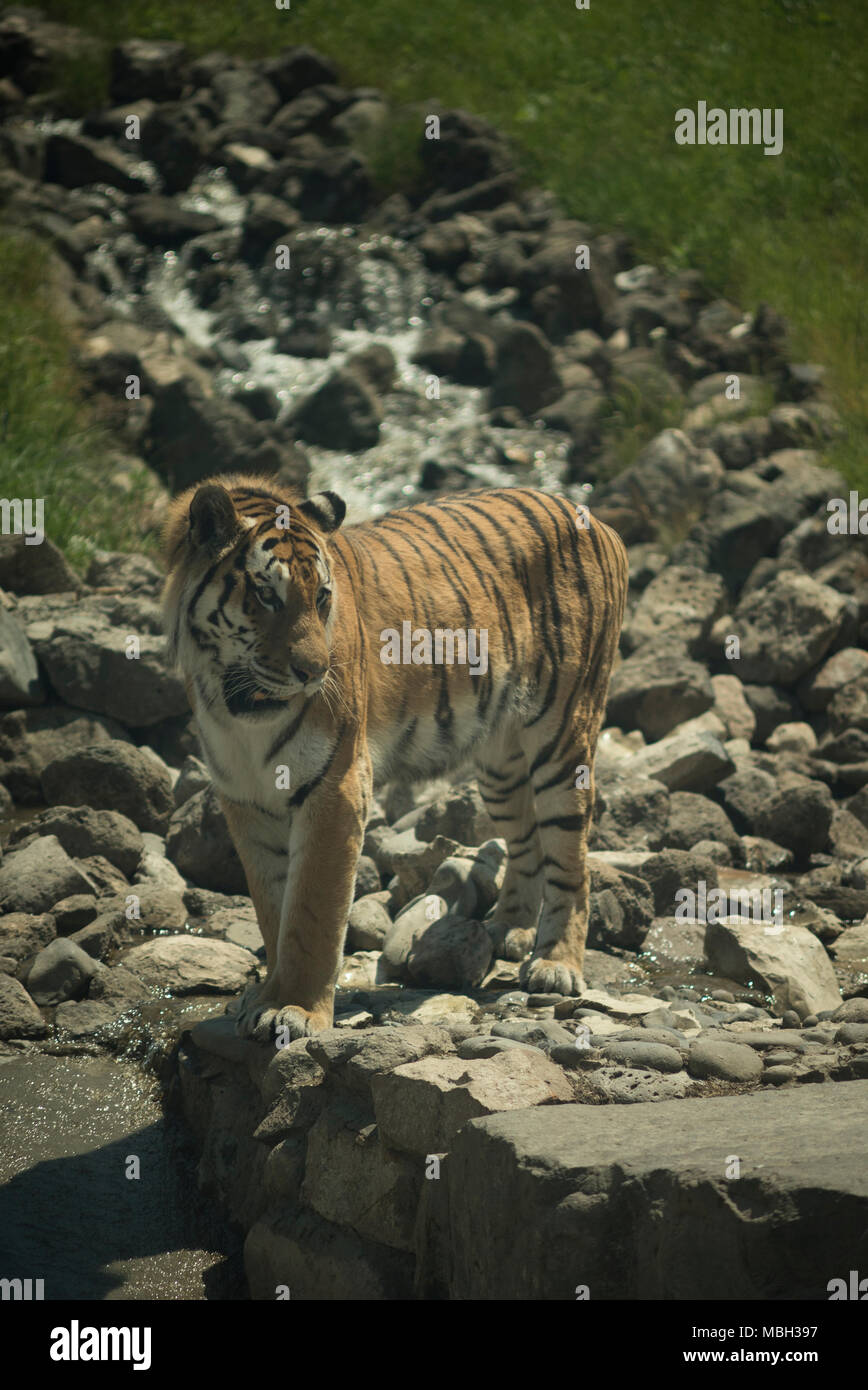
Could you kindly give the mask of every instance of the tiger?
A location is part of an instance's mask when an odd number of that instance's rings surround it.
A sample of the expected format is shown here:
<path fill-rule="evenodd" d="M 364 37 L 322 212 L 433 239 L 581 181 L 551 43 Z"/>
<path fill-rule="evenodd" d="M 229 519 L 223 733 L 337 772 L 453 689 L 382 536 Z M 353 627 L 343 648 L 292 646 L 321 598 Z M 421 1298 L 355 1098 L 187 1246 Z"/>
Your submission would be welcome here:
<path fill-rule="evenodd" d="M 169 506 L 164 538 L 167 573 L 163 597 L 167 655 L 184 680 L 206 764 L 246 876 L 265 947 L 265 978 L 247 987 L 235 1005 L 235 1030 L 260 1042 L 309 1036 L 333 1026 L 335 994 L 357 870 L 375 789 L 390 781 L 415 782 L 471 765 L 496 834 L 507 843 L 505 876 L 486 925 L 500 949 L 524 958 L 519 979 L 527 992 L 581 995 L 589 905 L 587 845 L 594 800 L 593 763 L 625 607 L 629 569 L 623 541 L 585 507 L 530 487 L 492 488 L 449 494 L 342 527 L 347 506 L 330 490 L 305 498 L 259 476 L 218 475 L 180 493 Z M 471 633 L 477 660 L 462 659 Z"/>

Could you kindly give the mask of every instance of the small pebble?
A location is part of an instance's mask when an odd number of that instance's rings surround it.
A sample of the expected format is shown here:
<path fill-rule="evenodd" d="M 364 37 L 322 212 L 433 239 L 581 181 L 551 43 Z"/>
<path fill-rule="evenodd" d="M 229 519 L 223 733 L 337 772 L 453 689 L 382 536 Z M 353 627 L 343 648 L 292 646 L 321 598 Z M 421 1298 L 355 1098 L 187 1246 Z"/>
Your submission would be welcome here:
<path fill-rule="evenodd" d="M 789 1065 L 776 1065 L 766 1069 L 762 1078 L 764 1082 L 774 1085 L 782 1085 L 795 1079 L 796 1075 L 796 1071 L 794 1067 Z"/>

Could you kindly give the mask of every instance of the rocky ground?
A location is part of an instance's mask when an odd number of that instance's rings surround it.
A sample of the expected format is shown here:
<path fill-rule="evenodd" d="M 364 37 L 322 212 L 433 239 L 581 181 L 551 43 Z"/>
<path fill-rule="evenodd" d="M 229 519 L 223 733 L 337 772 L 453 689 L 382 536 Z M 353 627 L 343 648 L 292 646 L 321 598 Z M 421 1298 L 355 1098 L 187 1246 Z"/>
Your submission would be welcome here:
<path fill-rule="evenodd" d="M 9 219 L 50 239 L 60 287 L 81 330 L 81 362 L 118 431 L 118 487 L 134 466 L 149 472 L 145 525 L 157 524 L 170 489 L 227 466 L 263 469 L 292 484 L 331 485 L 348 494 L 357 514 L 469 484 L 518 482 L 557 487 L 617 527 L 630 548 L 630 599 L 598 757 L 586 995 L 528 996 L 487 919 L 505 861 L 471 780 L 386 789 L 368 826 L 331 1033 L 292 1045 L 285 1062 L 319 1083 L 330 1071 L 375 1078 L 397 1150 L 426 1115 L 425 1145 L 440 1153 L 467 1119 L 542 1105 L 662 1102 L 868 1078 L 868 565 L 863 536 L 830 532 L 827 503 L 849 489 L 821 458 L 838 425 L 817 367 L 788 361 L 784 327 L 769 308 L 750 316 L 707 293 L 698 274 L 637 265 L 626 240 L 564 218 L 547 194 L 522 189 L 499 135 L 464 112 L 442 112 L 439 141 L 421 141 L 428 187 L 380 200 L 354 137 L 389 117 L 377 91 L 343 89 L 328 58 L 294 49 L 256 65 L 214 54 L 192 61 L 174 44 L 125 43 L 113 54 L 112 106 L 72 123 L 52 117 L 45 54 L 71 34 L 9 12 L 0 21 L 0 181 Z M 198 1047 L 239 1060 L 221 1009 L 262 966 L 260 941 L 242 872 L 197 749 L 181 683 L 165 666 L 158 607 L 161 572 L 148 557 L 94 552 L 83 582 L 54 546 L 0 538 L 0 788 L 8 840 L 0 867 L 0 1049 L 155 1052 L 165 1061 L 188 1026 Z M 781 922 L 753 921 L 737 905 L 708 921 L 676 918 L 677 893 L 698 887 L 781 892 Z M 620 470 L 614 407 L 632 393 L 678 413 Z M 273 1074 L 266 1100 L 303 1085 Z M 292 274 L 275 269 L 275 248 L 289 245 Z M 129 114 L 141 117 L 140 145 L 124 138 Z M 578 245 L 590 247 L 590 267 L 576 269 Z"/>

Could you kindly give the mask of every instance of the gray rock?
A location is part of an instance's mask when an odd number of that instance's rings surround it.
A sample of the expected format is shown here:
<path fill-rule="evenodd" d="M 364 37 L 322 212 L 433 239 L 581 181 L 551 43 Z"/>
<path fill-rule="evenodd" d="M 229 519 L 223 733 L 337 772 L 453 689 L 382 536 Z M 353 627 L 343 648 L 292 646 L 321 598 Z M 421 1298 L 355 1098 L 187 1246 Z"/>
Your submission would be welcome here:
<path fill-rule="evenodd" d="M 94 884 L 65 851 L 55 836 L 41 836 L 25 848 L 8 854 L 0 866 L 0 910 L 6 913 L 45 913 L 57 902 L 73 894 L 94 892 Z"/>
<path fill-rule="evenodd" d="M 650 885 L 653 896 L 655 914 L 660 917 L 674 916 L 677 905 L 676 896 L 679 889 L 690 888 L 696 893 L 698 881 L 704 880 L 709 890 L 718 886 L 719 879 L 716 867 L 711 860 L 702 859 L 699 855 L 684 851 L 667 849 L 647 859 L 640 869 L 641 877 Z"/>
<path fill-rule="evenodd" d="M 126 953 L 122 964 L 144 983 L 154 988 L 167 990 L 174 995 L 197 993 L 233 994 L 247 984 L 257 965 L 257 959 L 251 952 L 231 943 L 185 935 L 158 938 L 134 947 Z"/>
<path fill-rule="evenodd" d="M 786 787 L 776 792 L 757 810 L 754 823 L 758 835 L 790 849 L 797 859 L 806 859 L 812 852 L 821 851 L 826 844 L 835 808 L 831 793 L 826 785 L 820 782 L 808 782 L 804 784 Z"/>
<path fill-rule="evenodd" d="M 608 694 L 607 721 L 626 729 L 639 728 L 648 741 L 662 739 L 685 721 L 701 714 L 713 706 L 714 694 L 707 669 L 678 650 L 663 649 L 653 643 L 637 651 L 620 664 L 612 676 Z"/>
<path fill-rule="evenodd" d="M 695 566 L 669 564 L 645 588 L 633 613 L 624 626 L 623 639 L 625 650 L 632 651 L 650 642 L 665 645 L 673 640 L 678 645 L 685 645 L 692 654 L 700 650 L 715 620 L 723 611 L 726 593 L 723 581 L 718 574 L 706 572 Z"/>
<path fill-rule="evenodd" d="M 0 708 L 17 708 L 39 704 L 45 699 L 45 693 L 31 645 L 18 619 L 0 604 Z"/>
<path fill-rule="evenodd" d="M 97 1038 L 109 1029 L 115 1018 L 115 1012 L 105 1003 L 89 999 L 85 999 L 78 1002 L 69 1000 L 58 1005 L 55 1016 L 55 1024 L 60 1035 L 75 1039 Z"/>
<path fill-rule="evenodd" d="M 114 810 L 128 817 L 140 830 L 165 833 L 172 810 L 172 781 L 167 768 L 160 759 L 147 751 L 114 740 L 109 743 L 78 750 L 56 759 L 45 768 L 42 774 L 42 788 L 48 805 L 86 805 L 98 810 Z"/>
<path fill-rule="evenodd" d="M 93 958 L 79 946 L 69 939 L 57 938 L 39 952 L 34 961 L 27 976 L 27 989 L 36 1004 L 49 1005 L 72 999 L 82 998 L 87 992 L 89 982 L 97 967 Z"/>
<path fill-rule="evenodd" d="M 176 248 L 191 239 L 220 229 L 221 223 L 212 215 L 187 209 L 173 199 L 159 195 L 148 193 L 130 199 L 127 210 L 131 226 L 139 239 L 150 247 Z"/>
<path fill-rule="evenodd" d="M 414 827 L 417 839 L 430 842 L 438 836 L 444 836 L 466 846 L 481 845 L 496 833 L 475 784 L 464 784 L 443 792 L 422 807 L 415 821 Z"/>
<path fill-rule="evenodd" d="M 662 782 L 670 791 L 685 790 L 703 793 L 734 771 L 733 760 L 718 739 L 707 733 L 699 732 L 676 732 L 639 751 L 632 760 L 631 772 L 635 775 Z"/>
<path fill-rule="evenodd" d="M 588 942 L 594 948 L 616 947 L 634 951 L 642 942 L 653 917 L 653 902 L 646 883 L 639 877 L 621 872 L 591 856 L 589 860 L 590 876 L 589 929 Z"/>
<path fill-rule="evenodd" d="M 0 1039 L 19 1038 L 40 1038 L 46 1035 L 48 1028 L 31 996 L 17 980 L 6 974 L 0 974 Z"/>
<path fill-rule="evenodd" d="M 336 369 L 327 380 L 300 404 L 292 417 L 291 426 L 297 438 L 332 449 L 352 452 L 371 448 L 378 442 L 382 412 L 378 399 L 366 381 L 350 370 Z"/>
<path fill-rule="evenodd" d="M 733 857 L 741 859 L 741 844 L 740 839 L 724 809 L 706 797 L 691 792 L 677 791 L 670 796 L 668 821 L 666 827 L 666 847 L 689 851 L 701 840 L 715 841 L 726 845 Z"/>
<path fill-rule="evenodd" d="M 0 916 L 0 956 L 10 963 L 4 973 L 21 973 L 21 968 L 38 953 L 41 948 L 49 944 L 57 935 L 54 915 L 47 913 L 38 915 L 14 912 Z"/>
<path fill-rule="evenodd" d="M 65 935 L 80 930 L 94 920 L 99 913 L 97 897 L 92 894 L 75 894 L 53 905 L 51 915 L 54 919 L 58 935 Z"/>
<path fill-rule="evenodd" d="M 492 1038 L 507 1039 L 539 1047 L 548 1052 L 555 1046 L 576 1046 L 575 1036 L 561 1024 L 549 1019 L 514 1019 L 496 1023 L 492 1026 L 491 1033 Z"/>
<path fill-rule="evenodd" d="M 701 1037 L 691 1045 L 688 1057 L 688 1070 L 691 1076 L 701 1079 L 716 1079 L 733 1082 L 743 1082 L 757 1080 L 764 1070 L 762 1060 L 752 1048 L 736 1042 L 726 1042 Z"/>
<path fill-rule="evenodd" d="M 683 1064 L 681 1054 L 678 1050 L 665 1044 L 641 1040 L 623 1040 L 619 1038 L 603 1045 L 604 1056 L 611 1061 L 630 1068 L 643 1068 L 666 1073 L 676 1073 L 682 1070 Z"/>
<path fill-rule="evenodd" d="M 107 141 L 97 141 L 80 134 L 54 132 L 49 136 L 46 146 L 45 178 L 51 183 L 73 189 L 94 184 L 106 184 L 126 193 L 145 193 L 147 186 L 143 179 L 135 173 L 132 162 L 126 158 Z"/>
<path fill-rule="evenodd" d="M 198 792 L 203 791 L 211 782 L 210 775 L 204 763 L 198 758 L 189 754 L 181 766 L 180 773 L 174 786 L 173 793 L 175 810 L 179 808 L 192 796 Z"/>
<path fill-rule="evenodd" d="M 572 1299 L 580 1282 L 594 1298 L 725 1299 L 733 1297 L 826 1299 L 827 1272 L 859 1268 L 860 1235 L 865 1224 L 864 1153 L 852 1151 L 868 1101 L 868 1081 L 855 1081 L 839 1087 L 804 1087 L 797 1107 L 768 1089 L 745 1095 L 695 1099 L 627 1107 L 569 1105 L 492 1115 L 465 1126 L 454 1140 L 439 1188 L 449 1208 L 450 1242 L 444 1247 L 424 1246 L 419 1279 L 437 1279 L 449 1299 Z M 732 1153 L 750 1158 L 751 1171 L 765 1174 L 746 1247 L 744 1213 L 738 1203 L 721 1202 L 722 1161 Z M 775 1254 L 784 1228 L 794 1249 L 821 1242 L 810 1262 L 783 1270 Z M 674 1243 L 653 1238 L 661 1231 L 686 1233 Z M 822 1223 L 817 1227 L 816 1192 L 824 1192 Z M 575 1273 L 575 1249 L 586 1251 L 580 1274 Z M 705 1234 L 698 1247 L 690 1234 L 699 1226 Z M 612 1262 L 615 1245 L 625 1256 Z"/>
<path fill-rule="evenodd" d="M 358 861 L 354 892 L 354 900 L 379 892 L 381 888 L 381 882 L 379 870 L 374 860 L 366 855 L 361 855 Z"/>
<path fill-rule="evenodd" d="M 118 868 L 127 877 L 131 877 L 138 867 L 144 848 L 142 834 L 129 818 L 115 810 L 95 810 L 88 806 L 64 806 L 60 805 L 38 814 L 24 825 L 17 828 L 10 837 L 10 845 L 29 843 L 31 835 L 49 835 L 55 837 L 70 856 L 77 858 L 101 855 Z"/>
<path fill-rule="evenodd" d="M 113 1016 L 146 999 L 153 997 L 153 989 L 142 981 L 139 977 L 123 965 L 115 965 L 97 971 L 91 979 L 88 995 L 90 1000 L 98 1001 L 110 1009 Z"/>
<path fill-rule="evenodd" d="M 56 693 L 66 703 L 110 717 L 132 727 L 150 726 L 172 716 L 187 714 L 188 704 L 182 680 L 167 666 L 164 638 L 139 629 L 113 626 L 102 614 L 85 609 L 29 625 L 29 630 L 35 651 Z M 137 638 L 137 649 L 127 646 L 130 635 Z M 128 650 L 139 651 L 134 660 L 127 657 Z"/>
<path fill-rule="evenodd" d="M 125 103 L 147 97 L 159 101 L 170 100 L 180 95 L 183 83 L 183 69 L 188 53 L 181 43 L 175 41 L 132 39 L 117 45 L 111 54 L 110 97 L 114 103 Z"/>
<path fill-rule="evenodd" d="M 714 973 L 767 992 L 773 998 L 776 1011 L 779 1015 L 792 1008 L 803 1019 L 809 1015 L 837 1007 L 841 1000 L 833 966 L 821 942 L 806 928 L 785 925 L 782 930 L 743 920 L 731 919 L 722 922 L 709 922 L 706 934 L 706 951 L 711 968 Z"/>
<path fill-rule="evenodd" d="M 531 414 L 561 397 L 562 383 L 555 364 L 551 346 L 539 328 L 529 323 L 511 322 L 504 329 L 499 338 L 490 397 L 491 406 L 515 406 L 525 415 Z"/>
<path fill-rule="evenodd" d="M 347 942 L 350 950 L 382 950 L 388 933 L 392 926 L 392 921 L 378 893 L 356 899 L 349 912 Z"/>
<path fill-rule="evenodd" d="M 633 758 L 629 760 L 629 774 L 600 772 L 598 756 L 598 768 L 596 776 L 596 802 L 592 844 L 596 850 L 598 843 L 608 844 L 613 840 L 633 847 L 654 850 L 662 848 L 669 806 L 669 791 L 663 783 L 636 774 Z"/>
<path fill-rule="evenodd" d="M 199 886 L 220 892 L 244 894 L 247 890 L 246 878 L 213 787 L 209 786 L 191 797 L 172 815 L 166 838 L 168 856 L 182 874 Z"/>
<path fill-rule="evenodd" d="M 843 628 L 853 601 L 806 575 L 786 571 L 777 575 L 768 585 L 747 594 L 739 604 L 733 617 L 723 619 L 716 625 L 715 634 L 734 633 L 740 637 L 739 674 L 744 681 L 793 686 L 824 657 Z"/>
<path fill-rule="evenodd" d="M 690 971 L 703 969 L 706 963 L 705 950 L 705 923 L 680 922 L 672 916 L 655 918 L 642 944 L 641 959 L 657 966 L 684 966 Z"/>
<path fill-rule="evenodd" d="M 492 943 L 488 932 L 481 922 L 457 919 L 447 915 L 425 925 L 424 929 L 415 934 L 406 959 L 407 974 L 414 983 L 433 987 L 466 989 L 479 986 L 487 973 L 492 957 Z"/>

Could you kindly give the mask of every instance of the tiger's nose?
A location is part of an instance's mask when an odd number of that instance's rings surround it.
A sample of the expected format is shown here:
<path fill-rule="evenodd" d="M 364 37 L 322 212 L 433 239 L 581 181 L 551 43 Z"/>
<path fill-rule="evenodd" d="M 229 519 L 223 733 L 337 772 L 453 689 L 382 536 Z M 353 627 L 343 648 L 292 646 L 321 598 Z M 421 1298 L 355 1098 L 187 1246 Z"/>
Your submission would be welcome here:
<path fill-rule="evenodd" d="M 302 685 L 317 679 L 323 675 L 326 669 L 326 664 L 316 664 L 310 663 L 306 669 L 293 665 L 289 668 Z"/>

